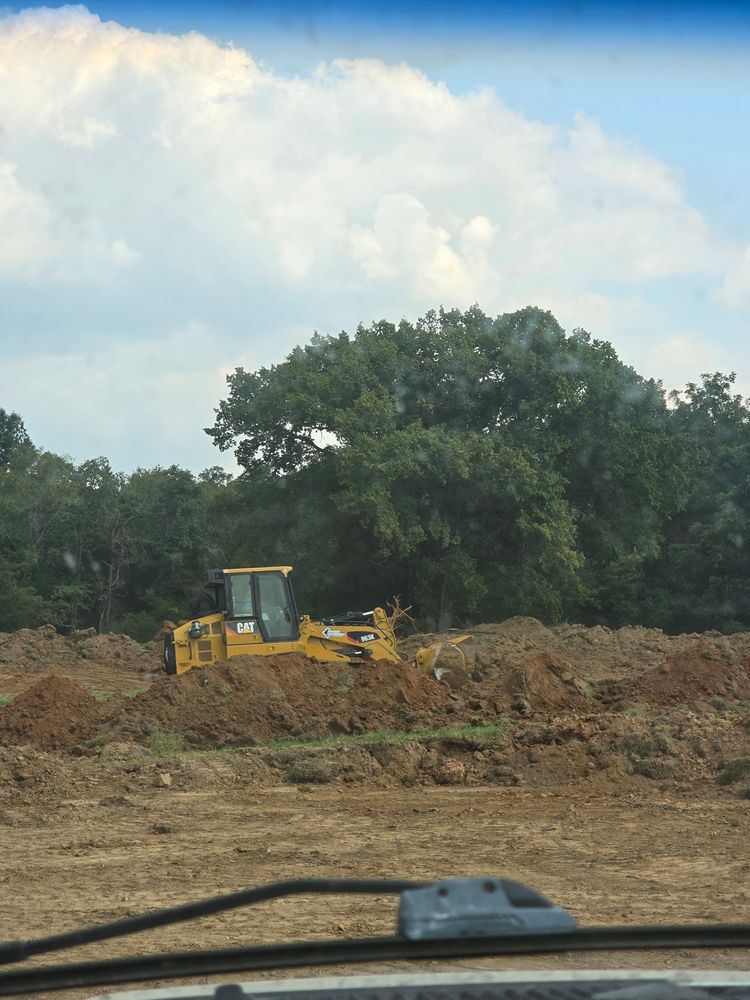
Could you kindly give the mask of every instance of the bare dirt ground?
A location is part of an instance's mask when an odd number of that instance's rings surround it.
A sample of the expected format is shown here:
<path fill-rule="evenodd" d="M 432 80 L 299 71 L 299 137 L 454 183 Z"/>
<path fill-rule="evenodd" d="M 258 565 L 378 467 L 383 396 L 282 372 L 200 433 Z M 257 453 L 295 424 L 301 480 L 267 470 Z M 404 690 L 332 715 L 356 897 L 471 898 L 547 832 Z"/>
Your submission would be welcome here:
<path fill-rule="evenodd" d="M 195 792 L 163 788 L 126 793 L 129 805 L 102 804 L 115 791 L 109 777 L 83 782 L 74 799 L 47 800 L 4 829 L 1 916 L 3 937 L 29 936 L 123 916 L 193 898 L 283 878 L 306 876 L 402 876 L 426 879 L 449 875 L 507 874 L 528 882 L 568 907 L 583 924 L 747 919 L 750 903 L 746 803 L 715 797 L 694 801 L 662 791 L 620 798 L 509 788 L 441 788 L 239 787 L 231 781 Z M 389 933 L 393 928 L 393 902 L 387 899 L 283 900 L 257 908 L 79 950 L 81 958 L 334 936 Z M 617 953 L 463 961 L 469 968 L 750 968 L 748 951 L 681 952 Z"/>
<path fill-rule="evenodd" d="M 282 878 L 313 876 L 436 877 L 495 874 L 524 880 L 571 910 L 582 924 L 750 920 L 750 674 L 745 635 L 668 637 L 653 630 L 546 629 L 532 618 L 485 627 L 476 677 L 459 690 L 383 665 L 348 673 L 295 658 L 232 663 L 155 681 L 156 651 L 120 637 L 59 638 L 44 630 L 0 637 L 0 694 L 17 695 L 0 713 L 0 939 L 46 934 Z M 389 933 L 394 927 L 393 900 L 333 898 L 284 901 L 52 957 L 63 960 L 334 936 Z M 678 951 L 463 960 L 469 968 L 750 968 L 750 951 Z M 383 729 L 402 730 L 398 738 L 381 738 Z M 97 990 L 66 993 L 72 1000 Z"/>

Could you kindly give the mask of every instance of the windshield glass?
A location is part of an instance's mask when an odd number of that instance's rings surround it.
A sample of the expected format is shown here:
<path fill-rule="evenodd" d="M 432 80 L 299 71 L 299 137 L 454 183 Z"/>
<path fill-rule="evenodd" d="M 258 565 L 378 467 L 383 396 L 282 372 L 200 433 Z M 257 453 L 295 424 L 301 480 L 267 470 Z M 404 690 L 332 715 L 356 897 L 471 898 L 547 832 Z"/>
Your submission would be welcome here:
<path fill-rule="evenodd" d="M 254 601 L 252 587 L 252 574 L 227 574 L 226 578 L 229 597 L 229 606 L 230 614 L 234 617 L 249 617 L 254 616 Z"/>
<path fill-rule="evenodd" d="M 258 586 L 262 621 L 270 640 L 287 640 L 295 637 L 297 633 L 296 622 L 293 621 L 290 608 L 286 582 L 283 576 L 277 573 L 258 573 Z"/>
<path fill-rule="evenodd" d="M 518 877 L 573 913 L 582 926 L 750 919 L 750 3 L 739 0 L 559 0 L 541 3 L 470 0 L 0 0 L 0 941 L 124 916 L 252 884 L 313 876 Z M 120 943 L 174 952 L 393 930 L 392 907 L 377 897 L 297 899 Z M 647 955 L 655 964 L 750 967 L 750 956 L 713 951 Z M 118 957 L 117 941 L 97 943 L 81 959 Z M 570 967 L 614 959 L 571 955 Z"/>

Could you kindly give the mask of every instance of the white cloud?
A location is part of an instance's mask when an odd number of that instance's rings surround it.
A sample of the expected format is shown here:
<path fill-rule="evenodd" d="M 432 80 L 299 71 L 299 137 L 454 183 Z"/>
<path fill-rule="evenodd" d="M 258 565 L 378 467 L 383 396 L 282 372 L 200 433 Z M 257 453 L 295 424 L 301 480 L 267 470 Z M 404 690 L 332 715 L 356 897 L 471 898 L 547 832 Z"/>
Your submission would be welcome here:
<path fill-rule="evenodd" d="M 108 241 L 100 221 L 82 207 L 74 213 L 56 207 L 43 191 L 43 184 L 33 182 L 22 185 L 18 178 L 18 164 L 0 161 L 0 279 L 14 279 L 35 283 L 101 278 L 103 271 L 130 266 L 140 257 L 120 236 Z"/>
<path fill-rule="evenodd" d="M 6 406 L 32 416 L 27 422 L 33 440 L 40 444 L 37 429 L 48 427 L 45 446 L 62 454 L 71 451 L 66 442 L 79 440 L 79 455 L 128 455 L 130 466 L 180 463 L 199 469 L 216 463 L 232 468 L 230 456 L 221 456 L 199 429 L 213 423 L 213 410 L 226 387 L 225 376 L 243 361 L 254 366 L 266 359 L 259 354 L 236 358 L 213 352 L 215 332 L 195 322 L 158 340 L 117 341 L 90 352 L 58 352 L 8 359 L 0 369 L 0 390 Z"/>
<path fill-rule="evenodd" d="M 665 278 L 698 275 L 724 284 L 724 302 L 736 304 L 748 298 L 748 265 L 741 248 L 714 238 L 702 216 L 685 201 L 679 177 L 668 166 L 581 114 L 566 126 L 539 123 L 511 110 L 491 89 L 460 97 L 407 65 L 388 66 L 377 60 L 335 61 L 305 78 L 286 78 L 260 65 L 248 53 L 193 33 L 178 37 L 103 23 L 83 7 L 32 10 L 0 20 L 0 276 L 11 300 L 20 280 L 38 287 L 37 342 L 53 330 L 71 342 L 69 377 L 81 371 L 87 386 L 121 384 L 118 349 L 94 352 L 94 369 L 81 362 L 80 330 L 144 342 L 169 341 L 170 330 L 198 314 L 213 330 L 213 351 L 232 361 L 251 342 L 298 322 L 309 331 L 324 320 L 337 327 L 378 316 L 414 315 L 426 307 L 480 304 L 489 312 L 533 303 L 557 310 L 566 325 L 590 325 L 597 336 L 611 336 L 646 313 L 642 289 Z M 172 402 L 194 390 L 200 377 L 181 367 L 180 374 L 159 376 L 163 401 L 148 402 L 148 413 L 167 451 L 173 446 Z M 123 388 L 121 425 L 103 421 L 100 450 L 106 450 L 106 433 L 116 437 L 143 400 Z M 65 361 L 44 353 L 17 364 L 65 366 Z M 80 288 L 75 307 L 70 292 L 61 313 L 59 288 Z M 209 380 L 215 403 L 225 387 Z M 86 422 L 85 393 L 76 412 Z M 182 408 L 180 436 L 184 443 L 186 411 Z M 38 406 L 29 392 L 25 414 Z M 98 310 L 94 319 L 84 310 L 92 301 Z"/>
<path fill-rule="evenodd" d="M 684 203 L 677 179 L 667 166 L 638 149 L 608 136 L 597 123 L 580 114 L 568 129 L 552 128 L 512 112 L 490 90 L 461 99 L 406 65 L 388 66 L 376 60 L 338 61 L 306 79 L 287 79 L 260 68 L 245 51 L 220 46 L 197 34 L 179 37 L 141 32 L 101 21 L 81 7 L 27 12 L 0 22 L 0 111 L 21 178 L 40 182 L 63 220 L 74 202 L 103 229 L 103 248 L 133 228 L 135 244 L 164 242 L 179 213 L 187 216 L 196 257 L 205 238 L 261 253 L 276 278 L 290 283 L 397 280 L 405 297 L 421 305 L 440 295 L 464 305 L 514 273 L 554 273 L 561 282 L 636 281 L 695 271 L 721 272 L 729 249 L 717 247 L 700 215 Z M 479 253 L 470 232 L 478 217 L 494 239 Z"/>
<path fill-rule="evenodd" d="M 718 371 L 729 373 L 737 369 L 737 358 L 735 354 L 715 342 L 702 339 L 699 335 L 692 332 L 675 334 L 661 341 L 654 343 L 648 353 L 647 362 L 657 370 L 669 370 L 674 377 L 670 388 L 682 389 L 689 383 L 700 383 L 702 373 L 712 373 Z M 746 372 L 740 373 L 735 385 L 735 391 L 750 398 L 750 378 Z"/>
<path fill-rule="evenodd" d="M 0 275 L 20 276 L 38 271 L 41 264 L 52 251 L 52 242 L 48 234 L 48 226 L 51 213 L 43 194 L 35 187 L 23 187 L 18 179 L 14 164 L 0 162 Z"/>

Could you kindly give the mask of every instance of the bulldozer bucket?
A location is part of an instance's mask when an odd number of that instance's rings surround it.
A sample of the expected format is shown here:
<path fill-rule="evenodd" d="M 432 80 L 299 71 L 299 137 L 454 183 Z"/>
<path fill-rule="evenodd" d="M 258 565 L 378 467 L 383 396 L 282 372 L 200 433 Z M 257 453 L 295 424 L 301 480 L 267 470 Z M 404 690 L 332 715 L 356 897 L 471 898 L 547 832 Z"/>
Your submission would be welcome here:
<path fill-rule="evenodd" d="M 476 651 L 476 641 L 472 635 L 458 634 L 417 650 L 416 659 L 417 666 L 424 673 L 432 674 L 436 679 L 447 683 L 454 688 L 461 688 L 470 678 L 475 665 Z"/>

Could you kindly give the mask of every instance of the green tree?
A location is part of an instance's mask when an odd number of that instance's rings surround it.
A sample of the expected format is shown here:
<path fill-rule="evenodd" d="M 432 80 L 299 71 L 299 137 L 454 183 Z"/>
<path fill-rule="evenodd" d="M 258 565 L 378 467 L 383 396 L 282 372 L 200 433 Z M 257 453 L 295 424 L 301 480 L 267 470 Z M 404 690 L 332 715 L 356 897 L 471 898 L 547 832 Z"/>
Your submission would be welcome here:
<path fill-rule="evenodd" d="M 574 520 L 564 496 L 564 482 L 536 451 L 535 415 L 524 411 L 526 399 L 512 370 L 514 358 L 526 365 L 530 351 L 529 328 L 559 331 L 550 314 L 529 310 L 530 325 L 519 332 L 474 310 L 431 313 L 414 325 L 381 323 L 357 330 L 356 336 L 314 337 L 309 345 L 294 350 L 284 363 L 252 374 L 239 369 L 229 377 L 230 396 L 220 404 L 211 436 L 222 450 L 232 447 L 248 481 L 260 476 L 287 480 L 287 491 L 295 493 L 294 480 L 317 469 L 317 486 L 329 500 L 328 532 L 337 529 L 342 516 L 350 515 L 366 553 L 360 572 L 389 565 L 383 576 L 392 590 L 408 588 L 426 613 L 446 626 L 453 618 L 518 609 L 557 618 L 562 612 L 561 594 L 576 594 L 579 565 Z"/>
<path fill-rule="evenodd" d="M 663 549 L 665 525 L 685 506 L 695 471 L 695 457 L 691 441 L 668 407 L 662 384 L 642 377 L 620 361 L 609 344 L 591 339 L 579 330 L 571 338 L 577 386 L 573 396 L 548 417 L 548 426 L 559 444 L 554 466 L 568 483 L 566 494 L 577 519 L 587 597 L 573 612 L 586 619 L 616 625 L 642 620 L 650 602 L 646 589 L 647 568 Z"/>
<path fill-rule="evenodd" d="M 23 579 L 25 575 L 25 568 L 9 563 L 4 556 L 0 556 L 0 631 L 9 632 L 23 627 L 32 628 L 45 624 L 49 616 L 48 606 L 41 595 Z"/>
<path fill-rule="evenodd" d="M 19 446 L 30 446 L 31 442 L 21 418 L 17 413 L 0 408 L 0 467 L 8 468 L 13 450 Z"/>
<path fill-rule="evenodd" d="M 120 507 L 120 517 L 128 526 L 129 549 L 127 578 L 123 584 L 122 606 L 133 612 L 148 612 L 152 617 L 155 631 L 162 619 L 177 616 L 183 609 L 187 594 L 213 561 L 213 531 L 206 509 L 206 492 L 212 484 L 202 486 L 190 472 L 172 465 L 168 468 L 138 469 L 123 483 Z"/>
<path fill-rule="evenodd" d="M 735 374 L 703 373 L 701 383 L 690 383 L 684 393 L 672 393 L 673 421 L 689 444 L 690 485 L 687 503 L 666 525 L 666 545 L 651 569 L 649 586 L 659 620 L 674 629 L 730 628 L 750 624 L 750 408 L 742 396 L 734 392 Z"/>

